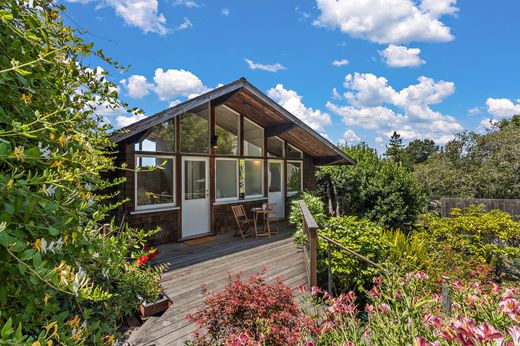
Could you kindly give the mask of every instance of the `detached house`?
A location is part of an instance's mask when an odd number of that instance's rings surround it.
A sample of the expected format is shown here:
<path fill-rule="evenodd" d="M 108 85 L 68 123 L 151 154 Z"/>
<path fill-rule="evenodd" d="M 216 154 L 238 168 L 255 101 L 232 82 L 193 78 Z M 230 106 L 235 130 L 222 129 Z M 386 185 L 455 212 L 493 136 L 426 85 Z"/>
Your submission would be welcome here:
<path fill-rule="evenodd" d="M 117 131 L 110 138 L 118 147 L 120 161 L 127 163 L 126 180 L 121 197 L 130 200 L 118 211 L 118 217 L 133 226 L 144 228 L 162 228 L 151 241 L 155 244 L 198 237 L 232 230 L 236 228 L 231 205 L 243 204 L 247 211 L 268 201 L 277 203 L 279 217 L 286 217 L 288 198 L 302 190 L 311 190 L 315 188 L 314 172 L 316 166 L 353 164 L 353 160 L 299 119 L 265 95 L 243 78 L 235 81 L 165 110 Z M 153 170 L 146 169 L 156 165 L 162 168 Z"/>

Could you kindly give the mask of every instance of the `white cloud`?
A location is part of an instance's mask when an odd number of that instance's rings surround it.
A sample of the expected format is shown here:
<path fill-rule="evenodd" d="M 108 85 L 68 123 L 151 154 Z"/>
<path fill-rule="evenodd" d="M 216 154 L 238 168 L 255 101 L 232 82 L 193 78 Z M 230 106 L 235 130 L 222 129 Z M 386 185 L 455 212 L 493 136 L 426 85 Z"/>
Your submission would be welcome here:
<path fill-rule="evenodd" d="M 169 107 L 173 107 L 183 102 L 184 101 L 178 100 L 180 99 L 176 99 L 170 102 L 169 103 Z"/>
<path fill-rule="evenodd" d="M 486 101 L 487 108 L 487 112 L 498 119 L 502 119 L 510 117 L 514 115 L 520 115 L 520 100 L 515 100 L 513 101 L 509 99 L 505 98 L 488 98 Z"/>
<path fill-rule="evenodd" d="M 316 0 L 317 6 L 321 13 L 319 17 L 313 24 L 333 28 L 337 28 L 353 37 L 365 39 L 379 43 L 399 43 L 415 41 L 434 41 L 445 42 L 455 39 L 447 26 L 439 20 L 442 15 L 453 14 L 457 11 L 455 0 L 423 0 L 419 5 L 413 0 L 361 0 L 357 1 L 351 0 Z"/>
<path fill-rule="evenodd" d="M 279 63 L 273 64 L 262 64 L 256 63 L 251 60 L 246 58 L 245 60 L 251 70 L 261 70 L 271 72 L 277 72 L 281 70 L 286 70 L 286 67 Z"/>
<path fill-rule="evenodd" d="M 353 130 L 349 129 L 345 131 L 342 137 L 339 142 L 343 145 L 351 145 L 359 142 L 361 139 Z"/>
<path fill-rule="evenodd" d="M 223 8 L 221 12 L 221 15 L 225 16 L 229 16 L 230 12 L 228 8 Z"/>
<path fill-rule="evenodd" d="M 117 15 L 121 17 L 128 25 L 140 28 L 144 33 L 153 32 L 164 36 L 169 31 L 166 26 L 166 19 L 163 14 L 158 12 L 158 0 L 105 0 L 107 4 L 115 9 Z"/>
<path fill-rule="evenodd" d="M 375 130 L 379 136 L 386 136 L 397 130 L 405 139 L 422 138 L 430 138 L 442 144 L 451 138 L 455 132 L 461 131 L 462 127 L 454 117 L 432 110 L 431 105 L 440 103 L 447 97 L 455 92 L 455 86 L 453 82 L 437 81 L 423 76 L 418 78 L 418 83 L 404 88 L 398 92 L 388 84 L 388 80 L 370 73 L 366 74 L 357 73 L 346 75 L 344 86 L 349 90 L 343 94 L 349 104 L 343 106 L 328 102 L 326 108 L 342 117 L 344 123 L 349 126 L 357 126 L 367 129 Z"/>
<path fill-rule="evenodd" d="M 483 118 L 480 123 L 478 128 L 477 129 L 478 132 L 484 132 L 491 129 L 492 128 L 492 124 L 496 122 L 496 120 L 491 118 Z"/>
<path fill-rule="evenodd" d="M 184 6 L 188 8 L 194 8 L 201 7 L 201 5 L 195 1 L 191 0 L 174 0 L 176 1 L 172 4 L 175 6 L 180 6 L 178 5 Z"/>
<path fill-rule="evenodd" d="M 184 21 L 174 29 L 177 31 L 180 31 L 188 29 L 193 27 L 193 25 L 190 20 L 186 17 L 184 17 Z"/>
<path fill-rule="evenodd" d="M 128 78 L 128 80 L 124 79 L 119 82 L 127 89 L 127 93 L 129 97 L 136 98 L 141 98 L 149 94 L 149 90 L 153 87 L 153 84 L 149 83 L 145 77 L 141 75 L 133 75 Z"/>
<path fill-rule="evenodd" d="M 326 125 L 331 124 L 331 119 L 329 115 L 320 111 L 319 109 L 314 110 L 310 107 L 306 107 L 302 102 L 302 96 L 298 95 L 296 91 L 285 89 L 282 84 L 277 84 L 275 87 L 268 90 L 268 96 L 272 98 L 276 102 L 307 124 L 307 125 L 316 130 L 321 130 Z"/>
<path fill-rule="evenodd" d="M 332 97 L 334 100 L 338 100 L 342 99 L 342 95 L 337 91 L 337 88 L 333 88 L 332 91 Z"/>
<path fill-rule="evenodd" d="M 120 127 L 125 127 L 145 118 L 146 118 L 146 115 L 139 113 L 140 114 L 136 114 L 129 116 L 125 116 L 121 115 L 117 116 L 116 121 L 116 125 Z"/>
<path fill-rule="evenodd" d="M 197 76 L 190 72 L 191 71 L 170 69 L 165 71 L 161 68 L 157 68 L 153 79 L 155 83 L 153 90 L 156 92 L 160 99 L 164 101 L 181 96 L 191 98 L 200 94 L 208 90 L 208 89 Z"/>
<path fill-rule="evenodd" d="M 386 64 L 391 67 L 416 67 L 421 65 L 426 62 L 420 58 L 419 55 L 421 51 L 419 48 L 408 48 L 404 46 L 399 46 L 391 44 L 386 48 L 378 53 L 384 58 Z"/>
<path fill-rule="evenodd" d="M 468 114 L 471 115 L 477 115 L 481 113 L 481 108 L 479 107 L 475 107 L 468 109 Z"/>
<path fill-rule="evenodd" d="M 340 67 L 348 64 L 350 62 L 346 59 L 337 59 L 339 60 L 335 60 L 332 62 L 332 66 L 333 65 L 337 67 Z"/>

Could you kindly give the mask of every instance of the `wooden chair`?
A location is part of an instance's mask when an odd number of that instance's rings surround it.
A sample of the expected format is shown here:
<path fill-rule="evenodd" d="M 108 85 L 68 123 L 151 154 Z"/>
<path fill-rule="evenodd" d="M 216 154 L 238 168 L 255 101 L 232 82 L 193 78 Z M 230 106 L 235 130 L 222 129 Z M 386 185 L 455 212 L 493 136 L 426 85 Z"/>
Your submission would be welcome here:
<path fill-rule="evenodd" d="M 267 208 L 269 211 L 268 218 L 269 222 L 277 224 L 276 225 L 276 231 L 272 231 L 271 233 L 279 234 L 279 222 L 284 220 L 283 219 L 283 218 L 278 215 L 277 210 L 277 203 L 266 203 Z"/>
<path fill-rule="evenodd" d="M 245 239 L 244 235 L 248 229 L 250 232 L 250 227 L 251 227 L 253 220 L 247 217 L 247 215 L 244 208 L 242 204 L 234 206 L 231 206 L 235 219 L 238 229 L 238 230 L 235 234 L 236 236 L 238 231 L 239 232 L 243 240 L 244 239 Z"/>

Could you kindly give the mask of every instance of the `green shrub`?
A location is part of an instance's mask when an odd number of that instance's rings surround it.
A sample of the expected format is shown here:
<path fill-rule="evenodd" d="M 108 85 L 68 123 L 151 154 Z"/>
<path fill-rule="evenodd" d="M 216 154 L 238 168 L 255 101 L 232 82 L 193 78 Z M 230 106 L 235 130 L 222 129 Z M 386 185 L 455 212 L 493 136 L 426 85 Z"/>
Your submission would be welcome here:
<path fill-rule="evenodd" d="M 382 227 L 371 221 L 352 216 L 330 217 L 321 233 L 374 262 L 381 265 L 386 259 L 390 250 L 390 243 L 385 235 Z M 361 293 L 366 292 L 366 289 L 371 286 L 373 276 L 378 274 L 378 269 L 355 256 L 333 245 L 332 248 L 332 272 L 336 289 L 343 292 L 349 290 L 354 290 Z M 327 268 L 327 242 L 320 238 L 319 247 L 319 270 L 321 282 L 326 282 Z"/>
<path fill-rule="evenodd" d="M 448 272 L 454 268 L 466 272 L 471 272 L 475 263 L 493 265 L 497 268 L 505 268 L 511 263 L 520 259 L 520 223 L 514 221 L 510 215 L 504 212 L 497 210 L 486 212 L 482 206 L 470 206 L 463 215 L 460 209 L 453 209 L 450 217 L 444 218 L 428 215 L 421 216 L 419 235 L 425 239 L 431 252 L 439 264 Z M 508 273 L 498 272 L 499 275 Z"/>
<path fill-rule="evenodd" d="M 413 271 L 420 270 L 429 272 L 432 267 L 436 266 L 426 240 L 415 232 L 411 232 L 407 234 L 399 230 L 394 231 L 388 231 L 384 233 L 388 240 L 390 248 L 388 255 L 387 261 L 404 270 L 409 271 Z"/>
<path fill-rule="evenodd" d="M 302 229 L 302 214 L 299 202 L 301 199 L 305 202 L 310 212 L 318 226 L 322 228 L 326 220 L 325 208 L 323 201 L 319 198 L 308 192 L 303 192 L 291 200 L 290 206 L 289 223 L 295 226 L 296 230 L 294 236 L 295 241 L 298 245 L 302 244 L 305 238 Z"/>

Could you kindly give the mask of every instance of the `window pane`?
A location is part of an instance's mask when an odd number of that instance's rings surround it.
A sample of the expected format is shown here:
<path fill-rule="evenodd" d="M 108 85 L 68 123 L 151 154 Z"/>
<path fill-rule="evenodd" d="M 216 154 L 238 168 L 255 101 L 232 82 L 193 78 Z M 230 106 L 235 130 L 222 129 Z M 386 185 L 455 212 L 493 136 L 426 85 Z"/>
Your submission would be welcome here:
<path fill-rule="evenodd" d="M 206 161 L 188 161 L 188 160 L 184 162 L 185 175 L 184 176 L 184 200 L 202 199 L 206 198 Z"/>
<path fill-rule="evenodd" d="M 142 169 L 136 173 L 136 180 L 137 189 L 136 194 L 137 206 L 141 206 L 167 204 L 174 204 L 174 184 L 173 177 L 174 179 L 173 159 L 169 158 L 162 158 L 146 157 L 136 156 L 136 167 Z M 149 168 L 156 167 L 154 166 L 161 167 L 153 170 L 146 170 Z"/>
<path fill-rule="evenodd" d="M 281 191 L 282 179 L 282 171 L 281 173 L 282 164 L 279 162 L 270 162 L 269 165 L 268 178 L 269 176 L 269 192 L 279 192 Z"/>
<path fill-rule="evenodd" d="M 283 144 L 284 142 L 280 139 L 276 137 L 270 137 L 268 138 L 267 139 L 267 155 L 271 157 L 283 157 Z"/>
<path fill-rule="evenodd" d="M 215 133 L 217 137 L 217 145 L 216 152 L 217 154 L 232 155 L 238 155 L 239 115 L 223 105 L 215 108 Z"/>
<path fill-rule="evenodd" d="M 263 195 L 263 169 L 262 160 L 245 160 L 244 169 L 244 176 L 245 196 Z"/>
<path fill-rule="evenodd" d="M 301 169 L 302 163 L 300 162 L 287 162 L 287 191 L 290 192 L 297 192 L 302 190 L 301 173 Z"/>
<path fill-rule="evenodd" d="M 286 156 L 287 158 L 291 158 L 302 159 L 303 157 L 302 151 L 299 150 L 293 146 L 289 144 L 287 145 Z"/>
<path fill-rule="evenodd" d="M 216 199 L 229 198 L 238 198 L 238 189 L 237 184 L 238 180 L 237 171 L 238 160 L 220 160 L 216 159 Z"/>
<path fill-rule="evenodd" d="M 264 138 L 263 129 L 250 121 L 244 118 L 244 156 L 263 156 Z"/>
<path fill-rule="evenodd" d="M 209 153 L 209 125 L 208 112 L 207 107 L 197 112 L 191 113 L 191 112 L 182 114 L 181 119 L 181 131 L 180 135 L 181 139 L 181 151 L 188 153 Z"/>
<path fill-rule="evenodd" d="M 150 151 L 171 152 L 175 152 L 175 120 L 171 120 L 161 124 L 155 125 L 146 135 L 140 142 L 135 144 L 135 151 Z"/>

